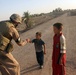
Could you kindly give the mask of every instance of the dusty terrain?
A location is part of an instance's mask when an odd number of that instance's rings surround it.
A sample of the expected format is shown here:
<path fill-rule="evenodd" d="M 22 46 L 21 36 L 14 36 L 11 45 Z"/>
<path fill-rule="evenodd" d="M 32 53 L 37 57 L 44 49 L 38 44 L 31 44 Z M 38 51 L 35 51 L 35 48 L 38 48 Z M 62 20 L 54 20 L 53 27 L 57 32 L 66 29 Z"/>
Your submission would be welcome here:
<path fill-rule="evenodd" d="M 32 39 L 35 38 L 35 34 L 37 31 L 41 31 L 42 33 L 42 39 L 45 41 L 46 45 L 47 54 L 45 56 L 45 62 L 44 67 L 41 71 L 39 68 L 37 63 L 35 54 L 34 45 L 32 44 L 27 44 L 27 45 L 23 47 L 19 47 L 15 44 L 14 46 L 15 48 L 13 52 L 12 53 L 16 59 L 17 59 L 20 64 L 21 68 L 21 75 L 52 75 L 52 69 L 51 62 L 52 50 L 52 46 L 53 44 L 52 39 L 54 34 L 53 33 L 52 25 L 57 22 L 59 22 L 63 23 L 64 27 L 64 28 L 63 32 L 66 38 L 67 46 L 67 60 L 66 69 L 67 75 L 76 75 L 76 16 L 70 17 L 72 16 L 67 16 L 67 14 L 66 14 L 62 16 L 49 21 L 30 30 L 22 34 L 21 33 L 21 38 L 24 39 L 28 38 Z"/>
<path fill-rule="evenodd" d="M 54 17 L 49 14 L 45 14 L 45 15 L 36 16 L 32 17 L 31 16 L 29 22 L 30 20 L 29 24 L 31 24 L 30 27 L 31 28 L 27 28 L 26 24 L 25 23 L 24 21 L 21 25 L 20 24 L 17 28 L 17 30 L 20 32 L 24 32 L 28 30 L 26 29 L 30 29 L 42 24 L 47 22 L 48 21 L 53 19 Z"/>

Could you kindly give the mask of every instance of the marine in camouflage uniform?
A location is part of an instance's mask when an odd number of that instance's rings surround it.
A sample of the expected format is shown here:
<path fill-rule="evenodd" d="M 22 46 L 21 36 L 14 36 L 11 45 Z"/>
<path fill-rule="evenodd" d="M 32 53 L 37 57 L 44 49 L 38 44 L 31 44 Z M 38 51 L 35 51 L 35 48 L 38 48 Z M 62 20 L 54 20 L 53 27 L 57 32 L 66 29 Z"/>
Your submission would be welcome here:
<path fill-rule="evenodd" d="M 23 46 L 28 42 L 24 41 L 23 41 L 20 39 L 18 31 L 16 29 L 17 25 L 21 23 L 22 21 L 21 17 L 17 14 L 13 14 L 10 16 L 10 20 L 8 21 L 1 21 L 0 24 L 0 34 L 4 37 L 9 40 L 9 45 L 10 43 L 10 42 L 13 38 L 14 39 L 16 43 L 20 46 Z M 15 59 L 11 53 L 11 48 L 13 47 L 9 48 L 8 47 L 8 51 L 6 46 L 6 49 L 1 49 L 5 46 L 5 42 L 2 43 L 2 45 L 0 41 L 0 71 L 2 74 L 3 75 L 20 75 L 20 68 L 19 64 Z M 0 39 L 1 41 L 3 40 L 1 39 Z M 5 41 L 7 42 L 6 39 Z"/>

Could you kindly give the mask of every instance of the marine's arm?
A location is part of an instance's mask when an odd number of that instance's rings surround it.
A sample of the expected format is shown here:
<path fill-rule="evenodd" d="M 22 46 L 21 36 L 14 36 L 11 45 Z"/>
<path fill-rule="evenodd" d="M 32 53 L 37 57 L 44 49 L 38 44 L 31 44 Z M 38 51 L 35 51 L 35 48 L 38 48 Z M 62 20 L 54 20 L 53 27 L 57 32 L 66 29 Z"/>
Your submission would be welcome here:
<path fill-rule="evenodd" d="M 12 37 L 19 46 L 23 46 L 28 43 L 27 42 L 26 40 L 21 40 L 21 39 L 17 30 L 15 29 L 17 28 L 11 27 L 10 29 L 10 33 Z"/>

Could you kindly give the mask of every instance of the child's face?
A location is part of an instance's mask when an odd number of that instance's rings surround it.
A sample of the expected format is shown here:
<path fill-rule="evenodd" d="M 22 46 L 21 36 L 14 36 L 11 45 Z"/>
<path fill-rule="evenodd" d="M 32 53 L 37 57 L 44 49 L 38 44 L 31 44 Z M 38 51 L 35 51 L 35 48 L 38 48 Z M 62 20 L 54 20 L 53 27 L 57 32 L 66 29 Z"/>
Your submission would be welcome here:
<path fill-rule="evenodd" d="M 36 34 L 36 39 L 41 39 L 41 36 Z"/>
<path fill-rule="evenodd" d="M 55 34 L 59 34 L 62 30 L 62 28 L 59 29 L 54 26 L 53 25 L 53 30 Z"/>

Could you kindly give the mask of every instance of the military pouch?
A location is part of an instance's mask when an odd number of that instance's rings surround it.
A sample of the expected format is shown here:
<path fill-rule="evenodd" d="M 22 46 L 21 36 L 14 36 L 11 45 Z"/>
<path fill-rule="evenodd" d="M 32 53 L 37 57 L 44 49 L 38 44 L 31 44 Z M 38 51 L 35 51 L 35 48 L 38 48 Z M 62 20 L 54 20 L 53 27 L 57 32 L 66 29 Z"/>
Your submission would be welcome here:
<path fill-rule="evenodd" d="M 0 34 L 0 50 L 4 51 L 5 50 L 7 46 L 10 41 L 10 40 L 5 37 L 4 36 Z"/>
<path fill-rule="evenodd" d="M 8 53 L 13 51 L 13 45 L 11 41 L 7 46 L 5 51 Z"/>

